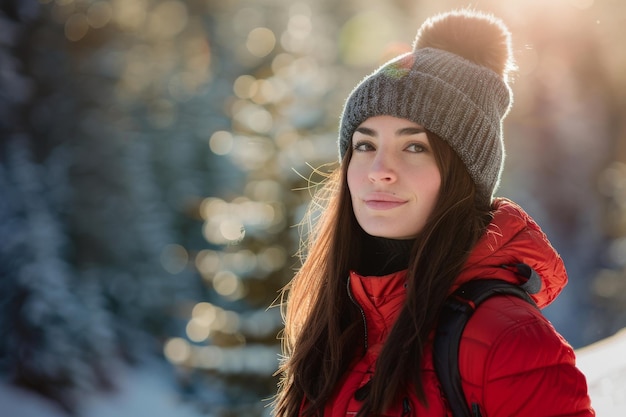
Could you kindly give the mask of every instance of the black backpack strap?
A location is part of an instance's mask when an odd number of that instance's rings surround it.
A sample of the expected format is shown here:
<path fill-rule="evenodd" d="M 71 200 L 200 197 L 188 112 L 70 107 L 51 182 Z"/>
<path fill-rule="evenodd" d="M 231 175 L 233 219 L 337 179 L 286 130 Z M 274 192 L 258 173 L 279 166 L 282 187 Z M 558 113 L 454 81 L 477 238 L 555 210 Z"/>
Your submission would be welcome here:
<path fill-rule="evenodd" d="M 435 336 L 433 353 L 434 367 L 448 403 L 454 417 L 475 417 L 467 406 L 462 386 L 460 373 L 458 365 L 459 349 L 462 334 L 467 322 L 479 305 L 487 299 L 495 295 L 513 295 L 523 299 L 536 306 L 529 294 L 520 286 L 497 279 L 477 279 L 465 283 L 449 296 L 444 305 L 441 312 Z"/>

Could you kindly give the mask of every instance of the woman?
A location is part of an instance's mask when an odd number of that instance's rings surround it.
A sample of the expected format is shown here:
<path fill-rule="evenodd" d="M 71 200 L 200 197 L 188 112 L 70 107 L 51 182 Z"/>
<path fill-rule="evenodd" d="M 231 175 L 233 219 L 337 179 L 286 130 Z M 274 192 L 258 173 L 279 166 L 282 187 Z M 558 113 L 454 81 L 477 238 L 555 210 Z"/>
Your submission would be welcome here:
<path fill-rule="evenodd" d="M 442 303 L 458 285 L 473 279 L 498 278 L 514 283 L 524 282 L 514 265 L 527 264 L 542 278 L 541 290 L 532 296 L 540 308 L 550 304 L 568 280 L 563 262 L 534 221 L 514 202 L 492 197 L 499 183 L 503 162 L 502 121 L 513 102 L 506 75 L 512 66 L 509 32 L 499 19 L 474 12 L 460 11 L 429 18 L 418 32 L 413 51 L 388 62 L 362 81 L 347 99 L 341 121 L 339 144 L 341 163 L 311 206 L 311 216 L 318 215 L 308 240 L 304 263 L 285 292 L 288 296 L 285 312 L 284 358 L 275 410 L 276 417 L 317 416 L 451 416 L 433 368 L 432 341 Z M 533 306 L 509 295 L 487 300 L 469 321 L 460 344 L 459 365 L 466 402 L 476 416 L 502 417 L 521 416 L 593 416 L 584 376 L 576 368 L 573 350 Z"/>

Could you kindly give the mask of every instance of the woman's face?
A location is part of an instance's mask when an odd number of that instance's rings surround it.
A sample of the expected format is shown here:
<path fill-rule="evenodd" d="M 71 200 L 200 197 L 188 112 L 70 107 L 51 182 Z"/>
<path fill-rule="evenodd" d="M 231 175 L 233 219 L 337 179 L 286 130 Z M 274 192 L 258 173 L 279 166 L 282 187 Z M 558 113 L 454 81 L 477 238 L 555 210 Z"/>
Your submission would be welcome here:
<path fill-rule="evenodd" d="M 362 228 L 370 235 L 381 237 L 399 239 L 407 239 L 416 237 L 424 226 L 436 203 L 441 185 L 441 175 L 427 135 L 423 127 L 411 121 L 390 116 L 377 116 L 368 119 L 357 128 L 352 138 L 352 156 L 348 165 L 347 180 L 356 219 Z"/>

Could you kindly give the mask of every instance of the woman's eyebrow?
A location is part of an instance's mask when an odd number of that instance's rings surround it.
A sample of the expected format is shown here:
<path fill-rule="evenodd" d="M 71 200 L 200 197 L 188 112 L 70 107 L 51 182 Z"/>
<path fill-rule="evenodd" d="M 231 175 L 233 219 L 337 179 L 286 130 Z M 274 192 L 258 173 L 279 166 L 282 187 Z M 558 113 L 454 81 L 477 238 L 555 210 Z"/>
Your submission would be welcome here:
<path fill-rule="evenodd" d="M 396 131 L 396 136 L 400 136 L 414 135 L 424 133 L 427 131 L 422 127 L 416 127 L 410 126 L 412 127 L 405 127 L 401 128 Z M 364 135 L 373 137 L 377 137 L 378 133 L 373 129 L 367 127 L 361 126 L 356 129 L 356 131 Z"/>
<path fill-rule="evenodd" d="M 398 136 L 413 135 L 424 133 L 427 131 L 422 127 L 403 127 L 405 128 L 398 129 L 396 132 L 397 137 Z"/>
<path fill-rule="evenodd" d="M 375 130 L 365 127 L 361 126 L 356 129 L 356 132 L 358 132 L 364 135 L 374 137 L 378 136 Z"/>

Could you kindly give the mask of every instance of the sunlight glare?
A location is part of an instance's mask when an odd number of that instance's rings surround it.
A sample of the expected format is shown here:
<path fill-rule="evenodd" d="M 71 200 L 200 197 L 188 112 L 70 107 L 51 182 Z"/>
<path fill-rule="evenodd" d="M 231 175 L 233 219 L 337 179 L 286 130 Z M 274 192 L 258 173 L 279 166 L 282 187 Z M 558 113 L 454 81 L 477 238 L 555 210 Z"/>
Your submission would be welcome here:
<path fill-rule="evenodd" d="M 594 5 L 594 0 L 569 0 L 570 4 L 574 7 L 581 10 L 585 10 L 590 8 Z"/>

